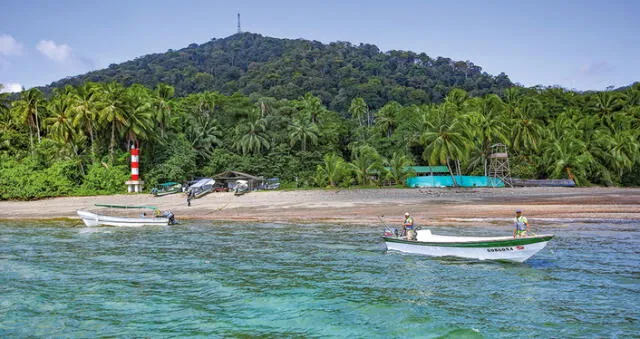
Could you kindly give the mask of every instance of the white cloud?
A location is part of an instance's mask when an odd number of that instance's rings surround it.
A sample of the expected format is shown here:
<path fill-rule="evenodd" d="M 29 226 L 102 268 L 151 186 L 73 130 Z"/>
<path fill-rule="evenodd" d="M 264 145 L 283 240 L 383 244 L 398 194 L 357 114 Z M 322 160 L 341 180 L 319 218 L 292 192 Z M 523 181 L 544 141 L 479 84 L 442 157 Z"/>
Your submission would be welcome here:
<path fill-rule="evenodd" d="M 2 88 L 0 89 L 0 93 L 7 93 L 20 92 L 23 90 L 23 86 L 21 84 L 17 83 L 5 83 L 7 84 L 2 84 Z"/>
<path fill-rule="evenodd" d="M 64 62 L 71 59 L 72 54 L 72 50 L 70 46 L 63 44 L 58 45 L 54 41 L 48 40 L 41 40 L 36 46 L 37 50 L 47 57 L 55 61 L 60 62 Z"/>
<path fill-rule="evenodd" d="M 6 34 L 2 34 L 0 37 L 0 55 L 6 55 L 4 56 L 13 55 L 20 55 L 22 52 L 22 45 L 15 40 L 11 35 Z"/>

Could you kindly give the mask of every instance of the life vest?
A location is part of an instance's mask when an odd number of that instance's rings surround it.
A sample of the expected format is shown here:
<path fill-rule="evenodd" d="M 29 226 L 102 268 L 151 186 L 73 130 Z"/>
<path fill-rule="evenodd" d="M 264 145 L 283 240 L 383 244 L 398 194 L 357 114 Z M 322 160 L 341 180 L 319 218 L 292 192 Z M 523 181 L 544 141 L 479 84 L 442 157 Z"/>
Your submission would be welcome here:
<path fill-rule="evenodd" d="M 522 216 L 518 217 L 517 216 L 514 220 L 514 225 L 517 231 L 525 231 L 526 229 L 526 223 L 528 223 L 528 221 L 526 217 Z"/>
<path fill-rule="evenodd" d="M 413 229 L 414 224 L 413 219 L 412 217 L 407 217 L 409 218 L 405 218 L 404 223 L 405 230 L 406 229 L 410 230 Z"/>

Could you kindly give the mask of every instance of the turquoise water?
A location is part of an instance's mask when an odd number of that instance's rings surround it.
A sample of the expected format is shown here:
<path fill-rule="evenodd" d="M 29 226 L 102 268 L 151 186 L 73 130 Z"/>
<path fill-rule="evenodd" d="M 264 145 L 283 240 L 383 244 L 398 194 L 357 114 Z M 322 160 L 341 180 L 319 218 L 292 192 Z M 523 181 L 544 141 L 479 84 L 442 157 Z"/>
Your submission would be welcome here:
<path fill-rule="evenodd" d="M 0 337 L 176 337 L 237 337 L 460 338 L 514 338 L 638 337 L 640 330 L 640 227 L 639 223 L 547 225 L 536 231 L 558 235 L 546 248 L 524 264 L 435 259 L 386 252 L 380 237 L 382 228 L 329 225 L 216 224 L 202 221 L 172 227 L 118 228 L 84 228 L 75 223 L 0 223 Z M 433 233 L 477 235 L 509 234 L 510 228 L 496 226 L 487 228 L 433 227 Z"/>

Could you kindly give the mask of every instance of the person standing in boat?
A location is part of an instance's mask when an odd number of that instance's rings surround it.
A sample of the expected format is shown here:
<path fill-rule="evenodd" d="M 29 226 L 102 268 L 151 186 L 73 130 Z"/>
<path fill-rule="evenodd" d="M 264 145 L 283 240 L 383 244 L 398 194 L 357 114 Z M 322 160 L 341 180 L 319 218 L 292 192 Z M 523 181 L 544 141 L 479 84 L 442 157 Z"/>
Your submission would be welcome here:
<path fill-rule="evenodd" d="M 516 212 L 516 215 L 514 219 L 514 224 L 515 228 L 513 232 L 513 236 L 514 238 L 525 237 L 527 236 L 527 232 L 529 228 L 529 224 L 527 218 L 522 215 L 522 211 L 520 209 L 516 209 L 515 214 Z"/>
<path fill-rule="evenodd" d="M 407 240 L 416 240 L 416 235 L 413 218 L 410 215 L 407 211 L 404 215 L 404 219 L 403 226 L 404 232 L 406 235 Z"/>

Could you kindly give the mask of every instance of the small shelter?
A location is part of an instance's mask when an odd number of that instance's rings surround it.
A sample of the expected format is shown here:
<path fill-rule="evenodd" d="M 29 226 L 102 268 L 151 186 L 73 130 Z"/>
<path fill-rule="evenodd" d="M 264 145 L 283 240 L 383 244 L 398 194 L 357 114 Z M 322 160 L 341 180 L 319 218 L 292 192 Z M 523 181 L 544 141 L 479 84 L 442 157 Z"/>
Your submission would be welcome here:
<path fill-rule="evenodd" d="M 221 183 L 225 187 L 231 190 L 235 188 L 236 182 L 239 180 L 243 180 L 247 181 L 248 189 L 250 191 L 258 189 L 264 186 L 266 181 L 264 177 L 258 177 L 248 174 L 236 171 L 226 171 L 213 176 L 217 183 Z"/>

